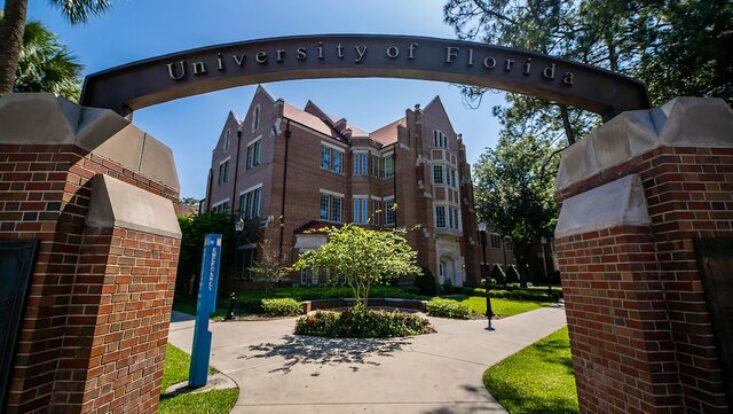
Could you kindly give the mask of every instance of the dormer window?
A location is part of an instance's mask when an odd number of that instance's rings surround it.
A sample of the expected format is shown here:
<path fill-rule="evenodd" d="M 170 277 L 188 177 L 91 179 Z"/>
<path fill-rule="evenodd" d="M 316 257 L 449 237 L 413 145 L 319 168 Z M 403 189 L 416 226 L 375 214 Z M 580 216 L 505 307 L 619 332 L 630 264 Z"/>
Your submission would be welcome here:
<path fill-rule="evenodd" d="M 260 106 L 258 105 L 253 109 L 252 118 L 252 131 L 256 131 L 259 127 L 260 121 Z"/>

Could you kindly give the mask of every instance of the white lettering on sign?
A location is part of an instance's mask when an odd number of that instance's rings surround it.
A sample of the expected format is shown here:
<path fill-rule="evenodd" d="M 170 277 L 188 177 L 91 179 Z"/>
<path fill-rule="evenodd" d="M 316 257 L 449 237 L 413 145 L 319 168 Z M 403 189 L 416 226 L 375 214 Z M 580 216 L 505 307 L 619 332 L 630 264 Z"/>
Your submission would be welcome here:
<path fill-rule="evenodd" d="M 218 52 L 209 59 L 191 61 L 181 60 L 168 63 L 165 68 L 170 79 L 182 82 L 190 73 L 196 77 L 204 77 L 210 73 L 207 69 L 207 61 L 220 72 L 227 72 L 226 62 L 234 61 L 237 70 L 247 70 L 247 53 L 257 66 L 280 65 L 290 59 L 303 63 L 310 59 L 322 60 L 332 57 L 342 60 L 347 57 L 347 61 L 355 65 L 362 65 L 369 59 L 368 46 L 362 44 L 346 45 L 339 43 L 333 47 L 324 46 L 321 40 L 316 45 L 310 47 L 302 45 L 288 49 L 279 48 L 271 50 L 261 50 L 257 49 L 246 52 L 238 51 L 226 54 Z M 475 62 L 482 62 L 481 68 L 484 73 L 513 75 L 514 73 L 541 78 L 547 81 L 555 81 L 566 86 L 574 86 L 575 74 L 569 71 L 556 74 L 557 63 L 533 64 L 531 56 L 521 57 L 522 60 L 496 56 L 468 47 L 446 46 L 433 59 L 450 66 L 459 65 L 469 68 L 473 67 Z M 402 54 L 398 45 L 389 45 L 383 50 L 384 56 L 394 61 L 400 60 L 411 61 L 419 58 L 421 54 L 417 54 L 418 42 L 411 42 L 407 48 L 407 54 Z M 503 68 L 502 72 L 493 70 L 497 67 Z M 424 59 L 432 58 L 423 52 Z M 276 59 L 269 59 L 272 54 Z"/>
<path fill-rule="evenodd" d="M 213 288 L 215 273 L 215 266 L 216 262 L 217 250 L 216 248 L 212 248 L 212 252 L 211 256 L 210 267 L 208 282 L 208 288 L 210 292 L 213 291 L 214 287 Z"/>

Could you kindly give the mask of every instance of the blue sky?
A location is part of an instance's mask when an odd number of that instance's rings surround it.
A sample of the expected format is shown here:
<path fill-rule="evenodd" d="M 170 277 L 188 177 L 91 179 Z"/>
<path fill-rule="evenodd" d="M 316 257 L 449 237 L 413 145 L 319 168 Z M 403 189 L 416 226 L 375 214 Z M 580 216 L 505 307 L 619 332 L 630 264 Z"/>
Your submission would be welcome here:
<path fill-rule="evenodd" d="M 29 4 L 29 19 L 41 20 L 69 46 L 85 67 L 85 74 L 141 59 L 191 48 L 236 41 L 286 35 L 332 33 L 370 33 L 419 35 L 448 38 L 454 37 L 453 29 L 442 21 L 443 0 L 365 0 L 361 1 L 329 0 L 129 0 L 115 1 L 111 11 L 81 26 L 71 26 L 45 0 L 31 0 Z M 495 145 L 499 127 L 491 112 L 492 106 L 503 102 L 503 94 L 487 94 L 480 109 L 469 109 L 464 104 L 458 88 L 447 83 L 393 79 L 334 79 L 278 82 L 265 85 L 272 94 L 301 108 L 309 98 L 329 113 L 345 117 L 357 127 L 370 131 L 404 115 L 404 110 L 418 103 L 425 105 L 436 95 L 440 95 L 457 131 L 463 133 L 470 162 L 474 162 L 485 147 Z M 182 196 L 204 197 L 211 152 L 229 110 L 233 110 L 241 117 L 255 90 L 253 85 L 182 99 L 136 111 L 134 117 L 135 124 L 173 148 L 180 179 Z"/>

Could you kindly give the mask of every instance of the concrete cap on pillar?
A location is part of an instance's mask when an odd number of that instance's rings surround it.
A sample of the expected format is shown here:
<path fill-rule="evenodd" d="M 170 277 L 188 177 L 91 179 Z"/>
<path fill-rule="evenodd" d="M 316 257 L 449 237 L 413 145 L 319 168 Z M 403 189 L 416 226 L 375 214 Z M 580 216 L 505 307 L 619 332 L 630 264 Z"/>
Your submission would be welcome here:
<path fill-rule="evenodd" d="M 100 228 L 110 228 L 117 227 L 180 239 L 181 232 L 172 202 L 168 199 L 106 175 L 98 174 L 92 180 L 92 192 L 89 209 L 86 220 L 86 226 Z"/>
<path fill-rule="evenodd" d="M 558 238 L 621 226 L 648 226 L 652 224 L 648 213 L 646 199 L 640 177 L 636 174 L 632 174 L 569 198 L 562 205 L 560 214 L 555 231 L 555 237 Z"/>
<path fill-rule="evenodd" d="M 717 98 L 701 98 L 683 97 L 673 99 L 660 108 L 625 112 L 591 131 L 587 137 L 563 151 L 555 188 L 559 192 L 583 180 L 610 169 L 642 154 L 661 146 L 680 147 L 733 148 L 733 112 L 724 100 Z"/>

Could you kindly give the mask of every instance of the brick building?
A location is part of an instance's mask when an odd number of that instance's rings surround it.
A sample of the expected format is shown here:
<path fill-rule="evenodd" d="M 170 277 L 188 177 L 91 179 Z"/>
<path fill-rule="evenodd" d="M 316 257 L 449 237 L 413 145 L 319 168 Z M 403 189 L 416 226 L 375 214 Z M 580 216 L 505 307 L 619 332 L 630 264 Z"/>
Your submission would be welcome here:
<path fill-rule="evenodd" d="M 317 247 L 325 242 L 325 235 L 308 231 L 328 224 L 351 222 L 378 227 L 393 226 L 419 228 L 408 233 L 408 241 L 418 252 L 419 264 L 430 269 L 440 284 L 449 281 L 454 285 L 473 284 L 479 280 L 480 253 L 473 202 L 473 192 L 469 168 L 461 135 L 455 132 L 438 96 L 423 108 L 407 109 L 403 117 L 372 132 L 360 130 L 345 119 L 328 115 L 310 100 L 302 110 L 272 96 L 259 86 L 242 121 L 231 111 L 212 155 L 206 202 L 207 211 L 236 213 L 246 220 L 282 220 L 282 225 L 270 236 L 289 258 L 297 257 L 297 252 Z M 239 246 L 238 279 L 249 280 L 247 268 L 257 255 L 257 243 L 245 243 Z M 323 275 L 303 273 L 293 281 L 300 284 L 316 284 L 326 282 Z"/>

